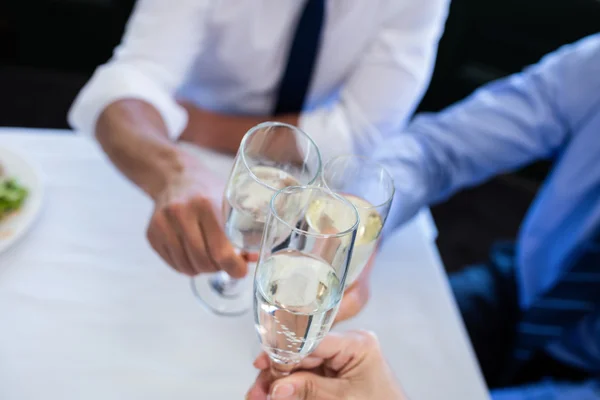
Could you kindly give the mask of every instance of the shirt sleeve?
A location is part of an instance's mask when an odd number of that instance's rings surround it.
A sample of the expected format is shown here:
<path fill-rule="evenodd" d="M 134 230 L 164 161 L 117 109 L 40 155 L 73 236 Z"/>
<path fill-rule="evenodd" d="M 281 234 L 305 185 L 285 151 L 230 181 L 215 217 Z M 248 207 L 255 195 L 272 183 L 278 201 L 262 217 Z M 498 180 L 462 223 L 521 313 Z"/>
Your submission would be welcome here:
<path fill-rule="evenodd" d="M 585 40 L 577 44 L 564 47 L 523 72 L 485 86 L 463 101 L 439 113 L 418 116 L 406 131 L 380 146 L 375 157 L 387 167 L 393 176 L 397 190 L 392 211 L 385 230 L 389 230 L 404 222 L 424 206 L 443 199 L 461 188 L 476 184 L 496 174 L 509 171 L 536 160 L 553 156 L 568 143 L 571 136 L 576 134 L 578 122 L 593 110 L 594 104 L 590 104 L 590 99 L 597 99 L 599 85 L 593 80 L 582 80 L 580 76 L 593 76 L 597 69 L 600 41 L 599 36 L 592 40 Z"/>
<path fill-rule="evenodd" d="M 526 386 L 494 390 L 491 394 L 492 400 L 527 400 L 536 399 L 559 400 L 600 400 L 600 384 L 595 380 L 579 383 L 561 382 L 557 382 L 550 380 L 546 380 L 541 382 L 532 384 Z"/>
<path fill-rule="evenodd" d="M 449 0 L 428 0 L 424 1 L 389 2 L 394 8 L 389 10 L 381 28 L 343 85 L 338 99 L 330 105 L 303 113 L 300 118 L 300 127 L 308 132 L 320 132 L 314 138 L 322 150 L 324 160 L 335 154 L 346 154 L 351 153 L 364 154 L 372 150 L 375 143 L 381 140 L 383 134 L 398 131 L 403 128 L 413 113 L 428 85 L 434 65 L 437 46 L 448 11 Z"/>
<path fill-rule="evenodd" d="M 175 101 L 174 95 L 186 76 L 202 46 L 205 27 L 204 21 L 212 4 L 210 0 L 179 0 L 175 1 L 153 0 L 139 0 L 127 25 L 125 34 L 120 45 L 116 49 L 111 60 L 97 69 L 90 81 L 86 84 L 77 97 L 68 114 L 68 121 L 73 128 L 84 133 L 93 135 L 98 117 L 107 106 L 120 99 L 131 98 L 142 100 L 154 106 L 162 116 L 171 137 L 177 137 L 187 124 L 187 113 Z"/>

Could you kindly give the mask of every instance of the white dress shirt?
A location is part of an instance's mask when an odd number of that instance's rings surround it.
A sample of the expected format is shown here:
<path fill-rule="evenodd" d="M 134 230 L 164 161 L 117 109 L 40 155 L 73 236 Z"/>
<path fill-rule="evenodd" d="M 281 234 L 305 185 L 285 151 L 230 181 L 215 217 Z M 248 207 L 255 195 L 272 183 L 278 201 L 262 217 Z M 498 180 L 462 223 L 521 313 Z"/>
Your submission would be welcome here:
<path fill-rule="evenodd" d="M 123 39 L 109 62 L 99 67 L 92 78 L 82 90 L 69 113 L 69 123 L 81 132 L 92 133 L 103 108 L 122 98 L 137 98 L 152 104 L 160 113 L 172 138 L 177 138 L 187 124 L 187 114 L 174 99 L 183 99 L 209 110 L 240 115 L 268 116 L 274 107 L 276 92 L 287 61 L 287 55 L 304 0 L 139 0 L 129 22 Z M 300 117 L 300 127 L 312 136 L 322 150 L 324 159 L 342 153 L 364 153 L 386 134 L 400 131 L 410 117 L 427 87 L 433 67 L 439 39 L 447 13 L 449 0 L 326 0 L 326 18 L 320 51 L 304 111 Z"/>

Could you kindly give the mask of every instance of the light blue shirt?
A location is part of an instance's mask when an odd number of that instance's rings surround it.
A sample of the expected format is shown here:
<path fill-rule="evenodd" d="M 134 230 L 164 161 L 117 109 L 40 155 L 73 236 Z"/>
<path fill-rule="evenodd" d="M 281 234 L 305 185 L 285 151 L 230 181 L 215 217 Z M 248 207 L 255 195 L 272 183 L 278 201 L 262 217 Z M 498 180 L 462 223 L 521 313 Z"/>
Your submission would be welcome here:
<path fill-rule="evenodd" d="M 521 228 L 517 244 L 517 277 L 522 308 L 526 309 L 536 297 L 554 284 L 564 271 L 577 243 L 589 237 L 595 225 L 600 224 L 600 34 L 596 34 L 559 50 L 521 73 L 488 85 L 458 104 L 440 113 L 418 116 L 404 133 L 387 142 L 376 151 L 376 158 L 385 165 L 393 175 L 397 189 L 395 204 L 386 229 L 392 229 L 411 217 L 421 207 L 444 199 L 463 187 L 477 184 L 495 175 L 513 170 L 542 158 L 555 158 L 555 167 L 541 189 Z M 548 350 L 562 361 L 600 373 L 600 312 L 589 317 L 556 343 L 551 344 Z M 569 399 L 565 385 L 551 390 L 544 384 L 545 395 L 534 398 L 534 387 L 505 394 L 497 399 Z M 597 386 L 589 385 L 578 389 L 578 399 L 600 399 Z"/>

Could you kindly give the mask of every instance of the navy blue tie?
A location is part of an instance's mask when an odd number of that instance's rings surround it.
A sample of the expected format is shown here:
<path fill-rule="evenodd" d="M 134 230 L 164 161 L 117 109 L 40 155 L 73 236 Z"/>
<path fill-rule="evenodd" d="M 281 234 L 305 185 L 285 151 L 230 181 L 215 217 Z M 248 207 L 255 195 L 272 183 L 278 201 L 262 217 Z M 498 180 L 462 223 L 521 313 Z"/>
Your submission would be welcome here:
<path fill-rule="evenodd" d="M 297 113 L 302 111 L 313 73 L 319 51 L 321 34 L 324 21 L 325 7 L 325 0 L 307 0 L 298 22 L 288 56 L 287 64 L 279 86 L 276 103 L 273 114 L 277 115 L 289 113 Z"/>
<path fill-rule="evenodd" d="M 553 287 L 537 298 L 529 309 L 525 311 L 518 326 L 515 356 L 517 363 L 522 365 L 537 351 L 542 349 L 551 342 L 559 339 L 567 329 L 572 328 L 587 315 L 595 310 L 600 304 L 600 226 L 598 226 L 593 234 L 576 249 L 570 267 Z"/>

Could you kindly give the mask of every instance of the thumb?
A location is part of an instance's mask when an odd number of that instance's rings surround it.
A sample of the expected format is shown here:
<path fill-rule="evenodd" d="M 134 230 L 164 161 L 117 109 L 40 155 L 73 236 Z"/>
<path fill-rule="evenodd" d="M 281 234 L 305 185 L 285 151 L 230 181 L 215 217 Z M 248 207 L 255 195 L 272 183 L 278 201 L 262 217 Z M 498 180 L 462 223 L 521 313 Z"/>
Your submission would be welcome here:
<path fill-rule="evenodd" d="M 241 255 L 244 259 L 245 261 L 249 263 L 253 263 L 257 262 L 259 257 L 258 253 L 256 253 L 242 252 Z"/>
<path fill-rule="evenodd" d="M 315 400 L 338 399 L 344 398 L 344 395 L 347 383 L 342 380 L 334 378 L 327 378 L 308 372 L 298 372 L 293 374 L 288 377 L 277 380 L 272 384 L 270 400 Z"/>

